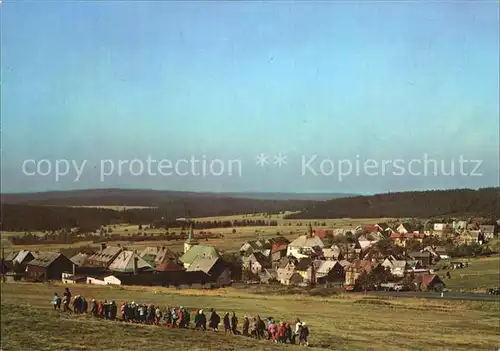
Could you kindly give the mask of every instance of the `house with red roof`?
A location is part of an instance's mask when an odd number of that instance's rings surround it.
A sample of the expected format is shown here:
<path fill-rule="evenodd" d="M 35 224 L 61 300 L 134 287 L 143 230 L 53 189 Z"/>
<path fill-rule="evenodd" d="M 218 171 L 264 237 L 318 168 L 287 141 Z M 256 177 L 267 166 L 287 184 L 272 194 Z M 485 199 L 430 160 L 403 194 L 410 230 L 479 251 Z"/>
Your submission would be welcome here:
<path fill-rule="evenodd" d="M 277 244 L 273 244 L 271 251 L 271 257 L 273 262 L 277 262 L 278 261 L 282 258 L 286 256 L 287 252 L 287 248 L 288 244 L 286 243 L 275 243 Z"/>
<path fill-rule="evenodd" d="M 426 274 L 422 275 L 418 275 L 415 277 L 415 281 L 414 281 L 420 291 L 442 291 L 446 286 L 444 282 L 440 279 L 438 275 L 432 274 Z"/>
<path fill-rule="evenodd" d="M 332 238 L 333 236 L 333 230 L 329 229 L 315 229 L 313 233 L 314 236 L 318 237 L 323 240 L 325 239 Z"/>

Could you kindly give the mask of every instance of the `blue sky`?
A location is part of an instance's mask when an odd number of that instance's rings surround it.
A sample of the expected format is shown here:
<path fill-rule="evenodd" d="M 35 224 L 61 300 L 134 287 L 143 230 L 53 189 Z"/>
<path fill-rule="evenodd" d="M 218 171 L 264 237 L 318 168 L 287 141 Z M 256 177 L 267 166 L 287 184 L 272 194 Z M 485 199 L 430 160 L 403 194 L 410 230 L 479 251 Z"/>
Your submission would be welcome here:
<path fill-rule="evenodd" d="M 348 192 L 365 193 L 420 189 L 498 186 L 499 170 L 499 36 L 498 2 L 271 2 L 114 2 L 2 1 L 2 190 L 10 192 L 81 188 L 122 187 L 206 191 Z M 470 160 L 482 159 L 481 176 L 350 176 L 340 181 L 337 176 L 301 176 L 301 156 L 318 155 L 318 159 L 372 159 L 376 160 L 421 158 L 424 153 L 449 163 L 461 155 Z M 241 177 L 229 176 L 150 176 L 112 175 L 100 182 L 100 159 L 145 159 L 149 156 L 173 161 L 193 156 L 224 160 L 239 159 L 244 163 Z M 53 176 L 25 176 L 22 171 L 23 160 L 89 160 L 78 183 L 70 175 L 56 182 Z M 262 153 L 272 156 L 280 152 L 287 155 L 287 166 L 256 167 L 255 156 Z"/>

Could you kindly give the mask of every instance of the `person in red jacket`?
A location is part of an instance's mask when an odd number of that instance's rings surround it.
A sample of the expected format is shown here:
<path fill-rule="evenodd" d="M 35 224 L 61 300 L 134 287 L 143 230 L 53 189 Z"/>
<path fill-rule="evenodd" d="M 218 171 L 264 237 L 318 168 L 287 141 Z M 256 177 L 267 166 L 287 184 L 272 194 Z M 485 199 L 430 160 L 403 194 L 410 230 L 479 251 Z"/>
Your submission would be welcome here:
<path fill-rule="evenodd" d="M 178 327 L 180 328 L 184 328 L 184 324 L 182 310 L 183 305 L 182 307 L 181 305 L 179 309 L 177 309 L 178 321 Z"/>
<path fill-rule="evenodd" d="M 101 317 L 103 317 L 103 303 L 104 302 L 100 301 L 98 303 L 98 315 Z"/>
<path fill-rule="evenodd" d="M 285 326 L 285 322 L 280 322 L 277 329 L 278 341 L 281 343 L 285 343 L 285 333 L 286 329 Z"/>

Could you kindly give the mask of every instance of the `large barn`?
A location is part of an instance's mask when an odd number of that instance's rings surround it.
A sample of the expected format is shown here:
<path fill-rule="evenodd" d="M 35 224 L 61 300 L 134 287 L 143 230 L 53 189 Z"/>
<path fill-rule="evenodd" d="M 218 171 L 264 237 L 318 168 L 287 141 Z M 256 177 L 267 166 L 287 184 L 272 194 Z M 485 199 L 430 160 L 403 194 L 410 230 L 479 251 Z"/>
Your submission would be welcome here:
<path fill-rule="evenodd" d="M 28 262 L 26 269 L 26 278 L 29 280 L 43 281 L 44 280 L 61 280 L 62 274 L 64 272 L 74 272 L 74 263 L 69 259 L 60 253 L 54 252 L 43 252 L 38 254 L 36 258 Z"/>

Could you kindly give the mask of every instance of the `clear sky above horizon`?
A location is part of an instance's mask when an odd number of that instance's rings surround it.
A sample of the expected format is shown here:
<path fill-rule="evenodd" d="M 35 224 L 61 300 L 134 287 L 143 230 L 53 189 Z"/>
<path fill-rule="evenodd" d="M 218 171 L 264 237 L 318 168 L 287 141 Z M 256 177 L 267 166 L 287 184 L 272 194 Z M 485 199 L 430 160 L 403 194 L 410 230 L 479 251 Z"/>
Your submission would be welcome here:
<path fill-rule="evenodd" d="M 14 192 L 109 187 L 147 188 L 198 191 L 327 192 L 368 193 L 422 189 L 499 186 L 499 1 L 453 2 L 166 2 L 14 1 L 4 0 L 1 6 L 2 44 L 2 192 Z M 321 160 L 371 160 L 420 159 L 424 154 L 449 164 L 461 157 L 470 160 L 482 160 L 479 176 L 452 175 L 410 176 L 351 174 L 340 180 L 337 175 L 301 175 L 302 159 L 317 155 L 316 171 Z M 193 156 L 200 158 L 243 161 L 242 175 L 164 176 L 113 174 L 100 182 L 101 160 L 166 159 L 173 161 Z M 28 176 L 22 172 L 24 160 L 89 160 L 77 183 L 71 173 L 56 182 L 53 174 Z M 257 154 L 268 154 L 271 164 L 262 167 L 255 164 Z M 280 167 L 271 163 L 278 153 L 286 154 L 288 163 Z"/>

